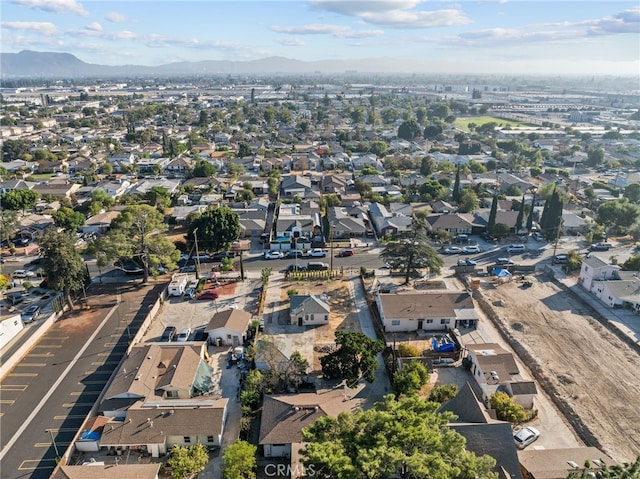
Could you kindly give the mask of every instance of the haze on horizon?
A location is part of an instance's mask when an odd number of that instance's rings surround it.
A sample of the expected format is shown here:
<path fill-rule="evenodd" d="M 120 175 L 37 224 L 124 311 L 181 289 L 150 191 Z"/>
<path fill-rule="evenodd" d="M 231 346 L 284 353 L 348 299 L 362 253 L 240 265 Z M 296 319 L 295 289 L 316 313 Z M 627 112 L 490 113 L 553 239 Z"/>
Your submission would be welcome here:
<path fill-rule="evenodd" d="M 1 0 L 1 53 L 13 53 L 26 50 L 72 53 L 84 62 L 108 65 L 136 64 L 154 66 L 179 61 L 226 60 L 245 61 L 277 56 L 305 61 L 370 59 L 372 69 L 383 58 L 393 59 L 398 72 L 422 72 L 428 61 L 431 71 L 440 73 L 625 75 L 640 76 L 640 6 L 637 1 L 575 0 L 544 1 L 500 0 L 461 1 L 381 0 L 350 1 L 334 0 L 235 1 L 156 1 Z"/>

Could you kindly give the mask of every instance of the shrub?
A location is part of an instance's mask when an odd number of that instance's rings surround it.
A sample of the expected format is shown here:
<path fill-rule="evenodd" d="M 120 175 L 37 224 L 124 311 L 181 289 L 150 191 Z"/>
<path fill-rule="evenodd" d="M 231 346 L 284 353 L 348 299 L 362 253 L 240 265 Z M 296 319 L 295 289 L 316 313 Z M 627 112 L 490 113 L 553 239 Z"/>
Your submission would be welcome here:
<path fill-rule="evenodd" d="M 299 291 L 293 288 L 292 288 L 287 290 L 287 294 L 289 297 L 293 295 L 297 295 Z"/>
<path fill-rule="evenodd" d="M 417 348 L 413 346 L 406 344 L 400 344 L 398 348 L 398 353 L 400 357 L 420 357 L 422 356 L 421 351 Z"/>
<path fill-rule="evenodd" d="M 497 417 L 498 419 L 507 421 L 514 424 L 521 423 L 527 420 L 529 416 L 525 408 L 514 401 L 507 393 L 501 392 L 497 392 L 492 395 L 490 399 L 490 404 L 492 408 L 496 410 Z"/>
<path fill-rule="evenodd" d="M 434 402 L 443 403 L 456 396 L 458 392 L 458 388 L 456 384 L 444 384 L 446 385 L 437 386 L 432 389 L 429 394 L 428 400 Z"/>
<path fill-rule="evenodd" d="M 396 373 L 393 378 L 393 388 L 395 393 L 399 395 L 409 395 L 418 392 L 429 380 L 429 374 L 425 365 L 419 361 L 412 361 L 403 366 L 401 370 Z"/>

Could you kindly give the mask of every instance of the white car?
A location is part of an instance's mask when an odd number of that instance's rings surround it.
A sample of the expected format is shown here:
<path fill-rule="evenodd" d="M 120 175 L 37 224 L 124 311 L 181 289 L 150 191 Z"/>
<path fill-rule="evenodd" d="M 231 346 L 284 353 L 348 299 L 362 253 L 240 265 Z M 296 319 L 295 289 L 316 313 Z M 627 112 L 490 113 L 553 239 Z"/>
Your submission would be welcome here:
<path fill-rule="evenodd" d="M 182 328 L 176 337 L 176 341 L 179 342 L 187 342 L 191 333 L 191 329 L 189 328 Z"/>
<path fill-rule="evenodd" d="M 264 259 L 270 260 L 273 259 L 281 259 L 285 256 L 282 252 L 276 251 L 265 251 L 264 254 Z"/>
<path fill-rule="evenodd" d="M 516 434 L 514 435 L 514 439 L 517 449 L 523 449 L 525 448 L 536 440 L 537 440 L 541 433 L 535 428 L 530 426 L 522 429 Z"/>
<path fill-rule="evenodd" d="M 477 245 L 467 245 L 462 248 L 462 252 L 468 254 L 476 254 L 481 252 L 481 248 Z"/>
<path fill-rule="evenodd" d="M 314 257 L 325 257 L 327 256 L 327 252 L 319 248 L 314 248 L 316 249 L 312 249 L 309 253 L 309 256 Z"/>
<path fill-rule="evenodd" d="M 452 247 L 445 248 L 443 252 L 448 255 L 458 254 L 462 253 L 463 250 L 461 248 L 454 246 L 450 246 Z"/>
<path fill-rule="evenodd" d="M 507 246 L 507 252 L 511 254 L 512 253 L 522 253 L 526 251 L 526 248 L 524 244 L 511 244 Z"/>
<path fill-rule="evenodd" d="M 36 275 L 33 271 L 21 270 L 15 270 L 13 274 L 13 278 L 31 278 L 36 276 Z"/>

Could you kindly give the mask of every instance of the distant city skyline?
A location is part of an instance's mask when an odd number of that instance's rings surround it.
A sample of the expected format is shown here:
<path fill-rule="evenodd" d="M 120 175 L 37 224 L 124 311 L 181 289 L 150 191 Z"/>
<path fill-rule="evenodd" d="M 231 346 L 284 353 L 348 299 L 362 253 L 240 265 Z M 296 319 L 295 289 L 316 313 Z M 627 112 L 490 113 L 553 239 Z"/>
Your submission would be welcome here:
<path fill-rule="evenodd" d="M 406 71 L 411 71 L 411 61 L 433 61 L 433 72 L 519 74 L 640 75 L 640 5 L 638 1 L 617 1 L 563 0 L 553 1 L 489 0 L 467 1 L 373 0 L 353 2 L 340 0 L 230 1 L 155 1 L 1 0 L 0 6 L 2 54 L 30 50 L 72 53 L 85 62 L 109 65 L 133 64 L 154 66 L 179 61 L 224 60 L 244 61 L 276 56 L 306 61 L 393 58 L 406 61 Z"/>

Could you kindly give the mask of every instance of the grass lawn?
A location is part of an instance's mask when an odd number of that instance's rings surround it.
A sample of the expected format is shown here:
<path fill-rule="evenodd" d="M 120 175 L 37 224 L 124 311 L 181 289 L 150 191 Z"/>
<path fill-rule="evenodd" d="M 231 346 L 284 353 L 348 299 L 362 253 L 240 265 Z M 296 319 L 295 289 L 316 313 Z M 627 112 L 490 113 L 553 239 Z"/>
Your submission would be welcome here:
<path fill-rule="evenodd" d="M 534 126 L 526 123 L 514 121 L 491 116 L 474 116 L 472 117 L 457 118 L 454 123 L 456 127 L 464 130 L 469 131 L 468 124 L 470 123 L 474 123 L 479 126 L 492 122 L 496 122 L 499 127 L 503 127 L 508 125 L 512 127 L 519 127 Z"/>
<path fill-rule="evenodd" d="M 40 174 L 33 174 L 29 176 L 28 181 L 43 181 L 48 180 L 54 175 L 50 173 L 42 173 Z"/>

